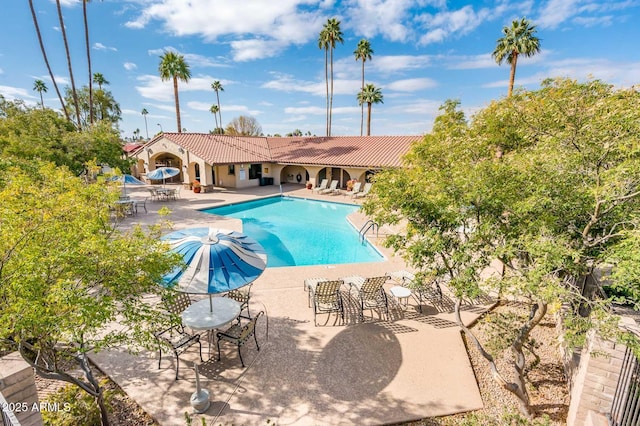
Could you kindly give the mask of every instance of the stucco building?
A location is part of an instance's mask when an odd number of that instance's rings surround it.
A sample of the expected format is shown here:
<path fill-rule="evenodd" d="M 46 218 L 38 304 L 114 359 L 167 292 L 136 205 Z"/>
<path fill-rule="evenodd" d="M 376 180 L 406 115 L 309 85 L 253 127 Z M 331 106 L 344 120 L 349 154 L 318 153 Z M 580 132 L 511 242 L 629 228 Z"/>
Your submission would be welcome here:
<path fill-rule="evenodd" d="M 160 167 L 166 166 L 178 168 L 182 172 L 167 182 L 187 184 L 196 180 L 200 181 L 205 191 L 216 186 L 232 188 L 244 188 L 253 186 L 286 183 L 311 184 L 315 186 L 323 179 L 338 180 L 340 189 L 345 187 L 347 181 L 353 179 L 364 182 L 370 174 L 383 167 L 400 167 L 402 156 L 408 152 L 413 142 L 421 140 L 422 136 L 306 137 L 253 137 L 191 133 L 162 133 L 129 155 L 136 160 L 133 174 L 143 179 L 147 173 Z"/>

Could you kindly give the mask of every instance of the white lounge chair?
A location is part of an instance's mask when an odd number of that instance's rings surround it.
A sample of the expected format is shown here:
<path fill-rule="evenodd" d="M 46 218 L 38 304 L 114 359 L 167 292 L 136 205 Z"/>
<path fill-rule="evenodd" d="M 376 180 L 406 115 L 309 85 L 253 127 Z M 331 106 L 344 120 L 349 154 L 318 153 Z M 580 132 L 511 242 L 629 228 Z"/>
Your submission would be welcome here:
<path fill-rule="evenodd" d="M 350 191 L 350 196 L 353 198 L 357 197 L 356 196 L 360 191 L 362 183 L 360 182 L 356 182 L 353 187 L 351 193 Z"/>
<path fill-rule="evenodd" d="M 328 181 L 328 179 L 323 179 L 318 187 L 313 188 L 314 193 L 315 192 L 319 192 L 323 190 L 327 189 Z"/>
<path fill-rule="evenodd" d="M 338 180 L 332 180 L 330 185 L 329 188 L 324 189 L 319 191 L 320 194 L 329 194 L 338 191 L 337 187 L 338 183 Z"/>
<path fill-rule="evenodd" d="M 366 197 L 368 194 L 372 186 L 372 183 L 365 183 L 364 187 L 362 191 L 355 194 L 354 193 L 354 198 Z"/>

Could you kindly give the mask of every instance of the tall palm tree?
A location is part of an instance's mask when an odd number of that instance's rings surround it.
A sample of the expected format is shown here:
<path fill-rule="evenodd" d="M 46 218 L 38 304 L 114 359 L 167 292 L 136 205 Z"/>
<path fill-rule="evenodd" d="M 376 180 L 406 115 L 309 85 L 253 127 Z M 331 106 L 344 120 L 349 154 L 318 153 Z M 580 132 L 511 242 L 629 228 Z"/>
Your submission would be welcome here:
<path fill-rule="evenodd" d="M 82 0 L 83 8 L 83 15 L 85 35 L 85 40 L 87 60 L 89 79 L 88 85 L 89 89 L 89 123 L 93 124 L 94 119 L 93 104 L 93 94 L 92 77 L 91 56 L 90 52 L 89 31 L 87 15 L 87 4 L 91 0 Z"/>
<path fill-rule="evenodd" d="M 318 47 L 324 50 L 325 56 L 325 76 L 326 98 L 326 126 L 325 130 L 326 136 L 329 136 L 329 90 L 328 57 L 328 53 L 330 44 L 327 30 L 325 25 L 319 35 L 318 43 Z"/>
<path fill-rule="evenodd" d="M 367 84 L 356 97 L 361 105 L 363 105 L 366 103 L 368 108 L 367 131 L 367 136 L 370 136 L 371 112 L 372 108 L 372 104 L 383 103 L 383 96 L 380 88 L 375 87 L 373 84 Z"/>
<path fill-rule="evenodd" d="M 219 119 L 219 127 L 222 128 L 221 107 L 220 109 L 219 93 L 220 91 L 224 91 L 224 89 L 220 81 L 215 81 L 211 84 L 211 88 L 216 92 L 218 111 Z"/>
<path fill-rule="evenodd" d="M 102 85 L 108 85 L 111 83 L 110 82 L 106 80 L 102 73 L 94 73 L 93 76 L 93 82 L 99 85 L 99 90 L 103 89 Z"/>
<path fill-rule="evenodd" d="M 107 85 L 111 83 L 106 80 L 102 73 L 93 73 L 93 82 L 99 85 L 99 92 L 95 95 L 98 97 L 102 97 L 106 94 L 103 91 L 103 85 Z M 103 120 L 107 113 L 105 109 L 105 105 L 101 104 L 99 120 Z M 97 117 L 97 112 L 96 115 Z"/>
<path fill-rule="evenodd" d="M 333 52 L 335 48 L 336 42 L 343 43 L 343 34 L 340 28 L 340 22 L 335 18 L 329 18 L 326 24 L 324 24 L 323 29 L 320 34 L 320 38 L 327 47 L 329 53 L 330 73 L 330 87 L 329 96 L 328 119 L 328 132 L 327 136 L 331 136 L 332 116 L 332 107 L 334 88 L 333 56 Z"/>
<path fill-rule="evenodd" d="M 497 40 L 497 45 L 492 55 L 499 65 L 505 60 L 511 65 L 508 93 L 507 97 L 512 95 L 515 77 L 518 55 L 524 55 L 529 58 L 540 51 L 540 40 L 534 35 L 536 32 L 536 26 L 531 24 L 525 17 L 520 20 L 514 20 L 510 27 L 506 26 L 502 29 L 504 36 Z"/>
<path fill-rule="evenodd" d="M 69 114 L 60 91 L 57 84 L 48 60 L 45 48 L 43 42 L 36 13 L 33 4 L 33 0 L 29 0 L 29 4 L 32 16 L 42 54 L 52 82 L 62 107 L 65 117 L 69 122 L 70 120 Z"/>
<path fill-rule="evenodd" d="M 148 127 L 147 120 L 148 110 L 145 108 L 143 108 L 141 112 L 142 116 L 143 115 L 145 123 L 146 136 L 147 140 L 149 139 L 148 132 Z"/>
<path fill-rule="evenodd" d="M 76 114 L 77 124 L 77 129 L 81 131 L 81 123 L 80 110 L 78 98 L 73 73 L 72 65 L 66 32 L 61 6 L 60 0 L 56 0 L 57 10 L 60 24 L 60 28 L 63 38 L 66 54 L 68 68 L 69 72 L 71 87 Z"/>
<path fill-rule="evenodd" d="M 358 44 L 356 50 L 353 52 L 355 57 L 356 61 L 361 60 L 362 62 L 362 76 L 361 91 L 364 90 L 365 84 L 365 62 L 372 59 L 372 55 L 374 52 L 371 48 L 370 42 L 366 39 L 361 39 Z M 363 125 L 364 109 L 364 105 L 362 102 L 361 107 L 361 119 L 360 136 L 364 135 L 363 134 Z"/>
<path fill-rule="evenodd" d="M 218 119 L 219 107 L 215 104 L 211 106 L 210 111 L 214 116 L 216 125 L 214 130 L 214 134 L 215 133 L 219 126 L 218 125 Z"/>
<path fill-rule="evenodd" d="M 182 132 L 180 113 L 178 89 L 178 79 L 186 83 L 191 77 L 190 68 L 183 56 L 171 51 L 166 51 L 160 58 L 159 71 L 162 81 L 173 80 L 175 102 L 177 123 L 177 129 L 178 133 Z"/>
<path fill-rule="evenodd" d="M 47 88 L 46 84 L 41 80 L 35 80 L 33 88 L 33 90 L 39 92 L 41 100 L 41 106 L 44 111 L 44 106 L 43 97 L 42 93 L 45 92 L 46 93 L 48 89 Z"/>

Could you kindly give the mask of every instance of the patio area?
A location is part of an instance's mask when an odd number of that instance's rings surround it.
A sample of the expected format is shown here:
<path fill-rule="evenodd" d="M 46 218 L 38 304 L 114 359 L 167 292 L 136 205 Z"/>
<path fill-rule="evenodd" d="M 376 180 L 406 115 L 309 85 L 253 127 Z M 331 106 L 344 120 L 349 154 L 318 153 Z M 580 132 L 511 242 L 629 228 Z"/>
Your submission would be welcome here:
<path fill-rule="evenodd" d="M 211 407 L 203 414 L 192 414 L 197 425 L 203 416 L 209 424 L 266 424 L 267 420 L 281 424 L 388 424 L 479 409 L 483 404 L 459 329 L 454 321 L 452 300 L 445 295 L 441 303 L 430 303 L 419 313 L 412 298 L 406 310 L 390 298 L 389 318 L 365 310 L 365 323 L 359 321 L 356 301 L 343 285 L 346 316 L 344 325 L 333 314 L 318 316 L 319 326 L 315 328 L 313 310 L 307 305 L 307 294 L 303 289 L 303 279 L 318 276 L 334 279 L 352 275 L 371 277 L 406 268 L 404 262 L 376 243 L 388 259 L 376 263 L 268 268 L 253 285 L 250 306 L 252 314 L 265 311 L 257 326 L 258 352 L 252 340 L 242 348 L 246 368 L 242 368 L 234 345 L 223 345 L 222 361 L 217 362 L 214 343 L 211 359 L 200 366 L 202 387 L 210 392 Z M 192 413 L 190 397 L 195 390 L 195 373 L 191 366 L 199 359 L 196 344 L 180 357 L 180 380 L 175 380 L 175 358 L 170 354 L 163 354 L 162 366 L 158 370 L 158 351 L 146 352 L 136 355 L 114 350 L 91 355 L 92 361 L 159 423 L 169 425 L 185 424 L 184 412 Z M 218 189 L 208 194 L 181 190 L 181 198 L 174 201 L 146 202 L 148 212 L 119 220 L 119 227 L 126 228 L 135 223 L 149 224 L 158 220 L 157 210 L 165 205 L 173 211 L 170 217 L 176 229 L 194 226 L 210 226 L 242 231 L 242 222 L 202 213 L 198 209 L 279 194 L 280 188 L 272 186 L 230 191 Z M 283 194 L 341 202 L 352 202 L 350 198 L 339 195 L 318 195 L 297 185 L 283 185 Z M 482 305 L 466 306 L 462 318 L 469 324 L 491 305 L 489 300 Z M 367 220 L 360 212 L 349 218 L 358 229 Z M 144 198 L 147 192 L 141 188 L 129 189 L 133 198 Z M 203 345 L 203 357 L 209 357 L 206 340 Z M 392 231 L 382 226 L 379 238 Z M 370 235 L 372 243 L 378 242 L 374 235 Z M 386 284 L 387 293 L 393 282 Z"/>

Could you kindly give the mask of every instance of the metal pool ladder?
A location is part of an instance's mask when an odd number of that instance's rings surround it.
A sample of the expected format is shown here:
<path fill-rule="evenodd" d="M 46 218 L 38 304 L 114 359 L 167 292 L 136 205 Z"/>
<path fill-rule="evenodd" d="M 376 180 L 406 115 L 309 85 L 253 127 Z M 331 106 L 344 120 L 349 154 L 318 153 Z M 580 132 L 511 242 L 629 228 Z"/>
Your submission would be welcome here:
<path fill-rule="evenodd" d="M 379 226 L 377 223 L 370 219 L 360 228 L 359 235 L 359 241 L 362 243 L 366 242 L 365 241 L 365 236 L 368 231 L 371 230 L 376 232 L 376 237 L 378 236 Z"/>

